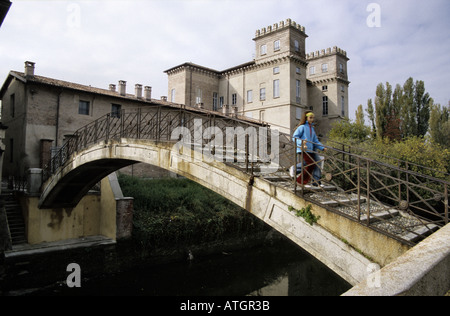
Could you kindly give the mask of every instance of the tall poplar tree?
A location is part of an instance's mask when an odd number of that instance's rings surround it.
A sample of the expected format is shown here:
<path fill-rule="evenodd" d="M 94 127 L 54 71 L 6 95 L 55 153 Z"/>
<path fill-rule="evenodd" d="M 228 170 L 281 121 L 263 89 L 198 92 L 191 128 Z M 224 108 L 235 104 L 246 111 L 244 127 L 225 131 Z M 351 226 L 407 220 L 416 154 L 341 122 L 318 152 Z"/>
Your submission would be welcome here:
<path fill-rule="evenodd" d="M 431 138 L 433 142 L 447 148 L 450 148 L 450 107 L 443 107 L 442 108 L 440 104 L 436 104 L 431 106 L 431 110 L 429 124 Z"/>

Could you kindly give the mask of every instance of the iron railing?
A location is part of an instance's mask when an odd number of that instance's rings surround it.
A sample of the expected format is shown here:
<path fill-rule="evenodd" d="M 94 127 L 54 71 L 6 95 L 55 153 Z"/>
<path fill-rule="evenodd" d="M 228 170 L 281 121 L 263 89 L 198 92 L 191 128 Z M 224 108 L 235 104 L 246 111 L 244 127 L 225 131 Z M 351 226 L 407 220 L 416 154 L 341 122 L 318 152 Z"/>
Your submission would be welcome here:
<path fill-rule="evenodd" d="M 43 183 L 61 167 L 64 166 L 73 154 L 101 141 L 120 140 L 121 138 L 142 139 L 176 143 L 183 139 L 185 145 L 192 145 L 194 150 L 205 150 L 204 145 L 206 139 L 206 145 L 211 152 L 222 150 L 226 161 L 230 162 L 245 161 L 249 167 L 251 161 L 257 161 L 255 148 L 259 147 L 259 140 L 265 140 L 269 138 L 261 134 L 261 130 L 266 134 L 270 133 L 270 128 L 267 124 L 249 120 L 243 120 L 233 116 L 227 116 L 212 112 L 183 107 L 177 108 L 161 106 L 145 108 L 140 108 L 133 110 L 122 110 L 119 115 L 108 114 L 77 130 L 52 157 L 49 163 L 43 169 Z M 218 136 L 221 132 L 223 142 L 219 145 Z M 232 135 L 232 139 L 227 139 L 227 135 Z M 230 155 L 235 156 L 230 159 Z"/>
<path fill-rule="evenodd" d="M 448 179 L 434 177 L 408 169 L 409 163 L 397 160 L 397 166 L 369 158 L 355 153 L 362 151 L 357 148 L 342 150 L 340 144 L 329 142 L 325 152 L 315 151 L 308 153 L 304 151 L 299 154 L 295 154 L 296 145 L 292 139 L 288 139 L 288 143 L 284 144 L 285 161 L 289 161 L 288 155 L 295 157 L 290 160 L 304 167 L 291 186 L 293 190 L 307 200 L 320 204 L 331 211 L 355 220 L 365 225 L 399 240 L 407 244 L 413 244 L 449 222 L 449 208 L 448 204 L 450 183 L 446 174 L 439 173 Z M 321 185 L 310 186 L 316 184 L 313 179 L 307 186 L 303 182 L 303 178 L 313 178 L 313 171 L 307 167 L 317 167 L 322 174 Z M 311 154 L 317 154 L 320 158 L 316 161 L 310 161 Z M 300 146 L 305 146 L 308 142 L 303 140 Z"/>
<path fill-rule="evenodd" d="M 224 162 L 249 173 L 254 176 L 262 177 L 276 185 L 292 190 L 307 200 L 320 205 L 333 212 L 337 213 L 408 244 L 413 244 L 426 236 L 431 232 L 448 223 L 448 202 L 450 182 L 446 179 L 441 179 L 409 170 L 407 163 L 397 161 L 397 166 L 365 157 L 361 150 L 346 148 L 336 143 L 327 143 L 327 152 L 314 152 L 322 157 L 319 162 L 308 163 L 312 166 L 317 166 L 321 172 L 324 186 L 312 187 L 289 175 L 289 168 L 294 165 L 304 165 L 303 172 L 299 177 L 312 177 L 312 171 L 308 171 L 307 152 L 297 153 L 297 146 L 290 135 L 276 132 L 267 125 L 257 122 L 195 109 L 157 106 L 124 111 L 117 115 L 108 114 L 83 127 L 74 133 L 53 157 L 43 173 L 44 182 L 70 160 L 72 155 L 96 143 L 125 138 L 177 143 L 183 138 L 184 144 L 195 150 L 207 151 Z M 270 164 L 272 168 L 265 168 Z"/>

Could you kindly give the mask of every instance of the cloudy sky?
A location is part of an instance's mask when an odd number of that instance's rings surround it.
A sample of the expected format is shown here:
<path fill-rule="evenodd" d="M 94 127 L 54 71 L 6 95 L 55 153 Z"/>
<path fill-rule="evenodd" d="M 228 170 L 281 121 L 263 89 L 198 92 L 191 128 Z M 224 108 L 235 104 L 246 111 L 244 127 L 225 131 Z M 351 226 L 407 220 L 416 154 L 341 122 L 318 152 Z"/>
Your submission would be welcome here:
<path fill-rule="evenodd" d="M 305 27 L 308 35 L 306 50 L 310 52 L 336 46 L 346 50 L 350 60 L 348 66 L 350 85 L 350 115 L 352 119 L 359 103 L 366 106 L 368 98 L 373 98 L 377 83 L 403 84 L 408 77 L 424 81 L 427 90 L 437 103 L 447 105 L 450 99 L 450 0 L 217 0 L 91 0 L 87 1 L 39 0 L 12 0 L 12 6 L 0 30 L 0 81 L 3 82 L 10 70 L 22 71 L 26 60 L 36 62 L 36 74 L 107 89 L 109 84 L 124 80 L 128 82 L 128 92 L 133 93 L 135 83 L 153 86 L 153 97 L 167 96 L 167 77 L 162 71 L 188 61 L 219 70 L 223 70 L 253 60 L 255 47 L 252 40 L 256 30 L 290 18 Z"/>

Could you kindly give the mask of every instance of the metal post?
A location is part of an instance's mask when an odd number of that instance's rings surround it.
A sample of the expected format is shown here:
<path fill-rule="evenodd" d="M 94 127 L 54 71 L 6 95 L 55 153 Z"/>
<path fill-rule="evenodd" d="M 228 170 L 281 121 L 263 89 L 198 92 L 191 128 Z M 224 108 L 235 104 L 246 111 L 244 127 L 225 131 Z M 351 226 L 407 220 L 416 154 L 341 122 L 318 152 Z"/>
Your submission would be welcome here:
<path fill-rule="evenodd" d="M 94 143 L 97 143 L 98 141 L 98 120 L 95 120 L 94 123 Z"/>
<path fill-rule="evenodd" d="M 105 139 L 105 143 L 108 143 L 109 142 L 110 126 L 110 113 L 107 114 L 106 123 Z"/>
<path fill-rule="evenodd" d="M 160 133 L 161 117 L 161 106 L 158 106 L 157 112 L 156 129 L 156 141 L 158 142 L 160 139 Z"/>
<path fill-rule="evenodd" d="M 445 224 L 448 224 L 449 220 L 449 202 L 448 195 L 449 197 L 448 186 L 446 183 L 444 186 L 444 198 L 445 216 Z"/>
<path fill-rule="evenodd" d="M 361 210 L 361 197 L 360 182 L 361 184 L 360 177 L 361 176 L 360 169 L 360 159 L 361 158 L 357 157 L 357 186 L 358 204 L 358 210 L 357 208 L 358 214 L 358 222 L 360 222 Z"/>
<path fill-rule="evenodd" d="M 370 162 L 371 161 L 367 160 L 367 208 L 366 212 L 367 218 L 367 226 L 371 225 L 370 224 Z"/>
<path fill-rule="evenodd" d="M 122 113 L 120 119 L 121 120 L 120 127 L 120 138 L 123 138 L 124 136 L 124 130 L 125 114 L 125 110 L 122 110 Z"/>
<path fill-rule="evenodd" d="M 301 178 L 302 196 L 304 195 L 304 171 L 306 170 L 304 164 L 304 150 L 305 140 L 302 139 L 301 144 Z"/>
<path fill-rule="evenodd" d="M 246 151 L 245 156 L 246 172 L 248 172 L 249 168 L 249 137 L 248 132 L 245 136 L 245 143 Z"/>
<path fill-rule="evenodd" d="M 294 180 L 294 192 L 296 195 L 297 191 L 297 166 L 298 162 L 297 147 L 297 140 L 296 138 L 294 144 L 295 144 L 294 149 L 294 177 L 293 182 Z"/>

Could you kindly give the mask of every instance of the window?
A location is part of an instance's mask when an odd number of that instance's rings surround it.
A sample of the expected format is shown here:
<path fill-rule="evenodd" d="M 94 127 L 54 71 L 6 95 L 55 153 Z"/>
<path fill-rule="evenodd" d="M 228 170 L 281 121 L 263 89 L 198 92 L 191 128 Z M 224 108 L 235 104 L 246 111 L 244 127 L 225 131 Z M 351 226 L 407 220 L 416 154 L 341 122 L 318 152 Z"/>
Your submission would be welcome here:
<path fill-rule="evenodd" d="M 323 96 L 322 100 L 323 99 L 322 105 L 323 103 L 323 116 L 327 116 L 328 114 L 328 98 L 327 96 Z"/>
<path fill-rule="evenodd" d="M 202 102 L 202 91 L 199 87 L 197 90 L 196 100 L 196 104 L 201 104 Z"/>
<path fill-rule="evenodd" d="M 343 117 L 345 117 L 345 97 L 343 96 L 341 96 L 341 112 Z"/>
<path fill-rule="evenodd" d="M 252 98 L 253 100 L 253 95 L 252 90 L 248 90 L 247 93 L 247 101 L 248 103 L 252 103 L 253 102 Z"/>
<path fill-rule="evenodd" d="M 173 89 L 171 91 L 171 102 L 175 102 L 175 91 L 177 90 Z"/>
<path fill-rule="evenodd" d="M 301 70 L 300 67 L 296 67 L 296 74 L 301 74 Z"/>
<path fill-rule="evenodd" d="M 265 89 L 266 90 L 265 88 L 261 88 L 260 91 L 260 100 L 263 101 L 266 99 L 266 93 Z"/>
<path fill-rule="evenodd" d="M 341 92 L 345 92 L 345 86 L 343 85 L 341 85 Z"/>
<path fill-rule="evenodd" d="M 301 82 L 300 80 L 296 80 L 296 101 L 297 103 L 301 103 Z"/>
<path fill-rule="evenodd" d="M 328 87 L 329 86 L 325 85 L 323 86 L 322 87 L 322 91 L 324 92 L 328 91 Z"/>
<path fill-rule="evenodd" d="M 280 81 L 278 79 L 273 81 L 273 98 L 279 98 L 280 96 Z"/>
<path fill-rule="evenodd" d="M 80 100 L 79 103 L 79 109 L 78 113 L 81 115 L 89 115 L 90 113 L 90 102 L 88 101 L 84 101 Z"/>
<path fill-rule="evenodd" d="M 296 39 L 294 42 L 295 50 L 297 52 L 299 52 L 299 43 Z"/>
<path fill-rule="evenodd" d="M 15 116 L 15 94 L 12 94 L 10 97 L 10 115 L 13 119 Z"/>
<path fill-rule="evenodd" d="M 274 67 L 273 70 L 273 74 L 279 74 L 280 73 L 280 69 L 277 65 L 277 67 Z"/>
<path fill-rule="evenodd" d="M 116 118 L 120 118 L 121 114 L 121 105 L 117 104 L 112 104 L 111 111 L 111 117 Z"/>
<path fill-rule="evenodd" d="M 311 66 L 310 69 L 310 75 L 314 75 L 315 73 L 315 66 Z"/>
<path fill-rule="evenodd" d="M 219 99 L 219 107 L 222 108 L 223 108 L 224 104 L 224 98 L 222 95 Z"/>
<path fill-rule="evenodd" d="M 267 52 L 267 45 L 263 44 L 265 45 L 261 45 L 260 49 L 260 53 L 261 55 L 265 55 Z"/>
<path fill-rule="evenodd" d="M 280 50 L 280 40 L 276 40 L 275 42 L 274 40 L 274 51 L 276 51 Z"/>
<path fill-rule="evenodd" d="M 324 73 L 328 72 L 328 64 L 322 64 L 322 73 Z"/>
<path fill-rule="evenodd" d="M 218 94 L 219 93 L 215 92 L 213 94 L 213 111 L 217 111 L 218 109 Z"/>
<path fill-rule="evenodd" d="M 237 103 L 237 95 L 238 94 L 234 93 L 232 95 L 232 105 L 236 105 Z"/>
<path fill-rule="evenodd" d="M 339 69 L 340 73 L 344 73 L 344 66 L 341 62 L 339 65 Z"/>

